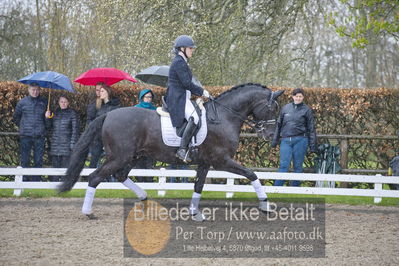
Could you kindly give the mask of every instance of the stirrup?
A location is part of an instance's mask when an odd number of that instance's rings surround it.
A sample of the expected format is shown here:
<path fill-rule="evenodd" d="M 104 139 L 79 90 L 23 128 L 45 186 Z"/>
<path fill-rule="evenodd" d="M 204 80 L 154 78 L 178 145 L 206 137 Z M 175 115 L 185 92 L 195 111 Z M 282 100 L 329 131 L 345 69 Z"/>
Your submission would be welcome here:
<path fill-rule="evenodd" d="M 189 156 L 189 150 L 187 149 L 181 148 L 180 147 L 176 153 L 176 157 L 177 157 L 183 161 L 184 163 L 188 163 L 192 161 L 192 160 Z M 181 152 L 184 152 L 184 155 L 181 154 Z"/>

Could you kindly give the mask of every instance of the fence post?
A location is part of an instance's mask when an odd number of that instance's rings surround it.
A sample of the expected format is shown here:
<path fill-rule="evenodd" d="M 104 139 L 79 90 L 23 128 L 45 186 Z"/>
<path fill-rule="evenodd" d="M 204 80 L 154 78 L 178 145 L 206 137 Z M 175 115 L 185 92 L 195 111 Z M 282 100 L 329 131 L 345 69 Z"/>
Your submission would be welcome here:
<path fill-rule="evenodd" d="M 227 186 L 234 185 L 234 178 L 227 178 L 226 186 L 227 184 Z M 226 198 L 232 198 L 234 194 L 234 192 L 226 192 Z"/>
<path fill-rule="evenodd" d="M 16 175 L 14 181 L 15 184 L 21 184 L 23 181 L 23 176 L 21 175 Z M 18 197 L 22 195 L 23 189 L 14 189 L 13 195 Z M 20 169 L 23 167 L 19 166 L 16 168 Z"/>
<path fill-rule="evenodd" d="M 348 169 L 348 139 L 346 138 L 342 139 L 341 138 L 340 145 L 341 153 L 341 157 L 340 162 L 342 169 Z M 341 188 L 348 188 L 348 182 L 341 182 L 340 185 Z"/>
<path fill-rule="evenodd" d="M 382 189 L 382 183 L 375 183 L 374 186 L 374 190 L 379 191 L 383 190 Z M 374 203 L 381 203 L 382 199 L 381 197 L 374 197 Z M 381 174 L 378 174 L 375 176 L 380 177 L 381 177 Z"/>
<path fill-rule="evenodd" d="M 164 176 L 159 176 L 159 184 L 163 184 L 166 183 L 166 177 Z M 166 192 L 165 190 L 158 190 L 158 196 L 163 197 L 165 196 Z M 163 168 L 160 168 L 161 171 L 165 171 L 167 169 Z"/>

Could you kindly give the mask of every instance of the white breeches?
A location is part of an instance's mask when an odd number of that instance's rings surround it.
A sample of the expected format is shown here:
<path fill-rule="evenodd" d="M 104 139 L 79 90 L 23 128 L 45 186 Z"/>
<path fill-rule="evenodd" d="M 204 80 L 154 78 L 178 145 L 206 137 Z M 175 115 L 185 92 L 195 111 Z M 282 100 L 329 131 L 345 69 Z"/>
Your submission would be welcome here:
<path fill-rule="evenodd" d="M 191 102 L 191 93 L 190 91 L 186 91 L 186 96 L 185 113 L 185 117 L 187 121 L 192 116 L 194 119 L 194 123 L 197 125 L 199 121 L 199 117 L 192 103 Z"/>

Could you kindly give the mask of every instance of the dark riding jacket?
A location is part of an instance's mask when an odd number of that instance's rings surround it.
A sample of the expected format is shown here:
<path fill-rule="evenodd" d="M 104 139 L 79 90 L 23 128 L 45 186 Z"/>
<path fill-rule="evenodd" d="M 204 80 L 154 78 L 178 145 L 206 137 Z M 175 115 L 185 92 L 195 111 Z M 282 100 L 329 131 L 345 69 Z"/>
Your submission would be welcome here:
<path fill-rule="evenodd" d="M 43 137 L 46 135 L 45 118 L 45 114 L 47 106 L 47 100 L 41 96 L 35 97 L 27 96 L 18 102 L 13 116 L 13 120 L 15 124 L 19 127 L 19 132 L 20 136 L 35 137 Z"/>
<path fill-rule="evenodd" d="M 180 127 L 183 125 L 185 117 L 186 90 L 191 91 L 191 93 L 199 96 L 203 96 L 203 88 L 193 83 L 192 79 L 193 77 L 192 73 L 187 63 L 182 56 L 176 55 L 171 65 L 169 70 L 168 83 L 168 87 L 165 98 L 171 118 L 173 127 Z"/>
<path fill-rule="evenodd" d="M 46 119 L 49 128 L 52 128 L 51 147 L 50 155 L 65 156 L 70 155 L 72 149 L 78 139 L 79 131 L 79 126 L 78 117 L 75 111 L 69 108 L 65 109 L 58 108 L 55 112 L 53 119 Z"/>
<path fill-rule="evenodd" d="M 311 151 L 314 152 L 316 151 L 316 139 L 315 120 L 313 115 L 313 111 L 304 103 L 296 104 L 292 102 L 286 105 L 282 108 L 281 113 L 278 120 L 275 132 L 271 146 L 276 147 L 278 143 L 280 138 L 303 136 L 307 137 L 309 141 L 309 146 Z"/>

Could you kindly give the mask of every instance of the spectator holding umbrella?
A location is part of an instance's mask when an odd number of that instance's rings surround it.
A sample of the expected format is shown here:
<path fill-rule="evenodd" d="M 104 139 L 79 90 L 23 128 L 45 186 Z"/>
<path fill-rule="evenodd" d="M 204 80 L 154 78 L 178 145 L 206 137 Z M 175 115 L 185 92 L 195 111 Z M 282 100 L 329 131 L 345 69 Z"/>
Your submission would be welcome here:
<path fill-rule="evenodd" d="M 45 112 L 47 127 L 52 129 L 51 142 L 51 148 L 50 153 L 52 157 L 52 166 L 55 168 L 64 168 L 68 166 L 70 155 L 73 148 L 78 139 L 79 131 L 78 121 L 78 117 L 74 109 L 69 108 L 69 99 L 65 96 L 60 96 L 58 102 L 59 106 L 52 117 L 50 111 Z M 61 176 L 55 176 L 51 177 L 51 181 L 60 181 Z"/>
<path fill-rule="evenodd" d="M 21 162 L 21 167 L 29 167 L 30 163 L 31 150 L 33 149 L 34 157 L 34 167 L 40 168 L 42 167 L 45 143 L 46 127 L 45 117 L 46 109 L 50 114 L 49 102 L 40 96 L 40 87 L 74 92 L 70 79 L 66 76 L 57 72 L 51 71 L 46 71 L 44 72 L 37 72 L 19 79 L 18 81 L 29 86 L 28 88 L 29 96 L 24 98 L 17 104 L 13 119 L 19 128 L 20 138 Z M 29 181 L 40 181 L 43 179 L 39 176 L 33 176 L 29 178 L 24 177 L 24 180 Z"/>
<path fill-rule="evenodd" d="M 45 121 L 45 114 L 47 107 L 47 100 L 40 96 L 40 88 L 37 83 L 31 83 L 28 88 L 29 95 L 18 102 L 12 119 L 19 128 L 20 140 L 20 158 L 21 166 L 25 168 L 30 167 L 31 153 L 33 150 L 33 167 L 38 168 L 42 168 L 45 143 L 46 128 Z M 24 181 L 40 181 L 42 180 L 41 176 L 24 176 Z"/>

